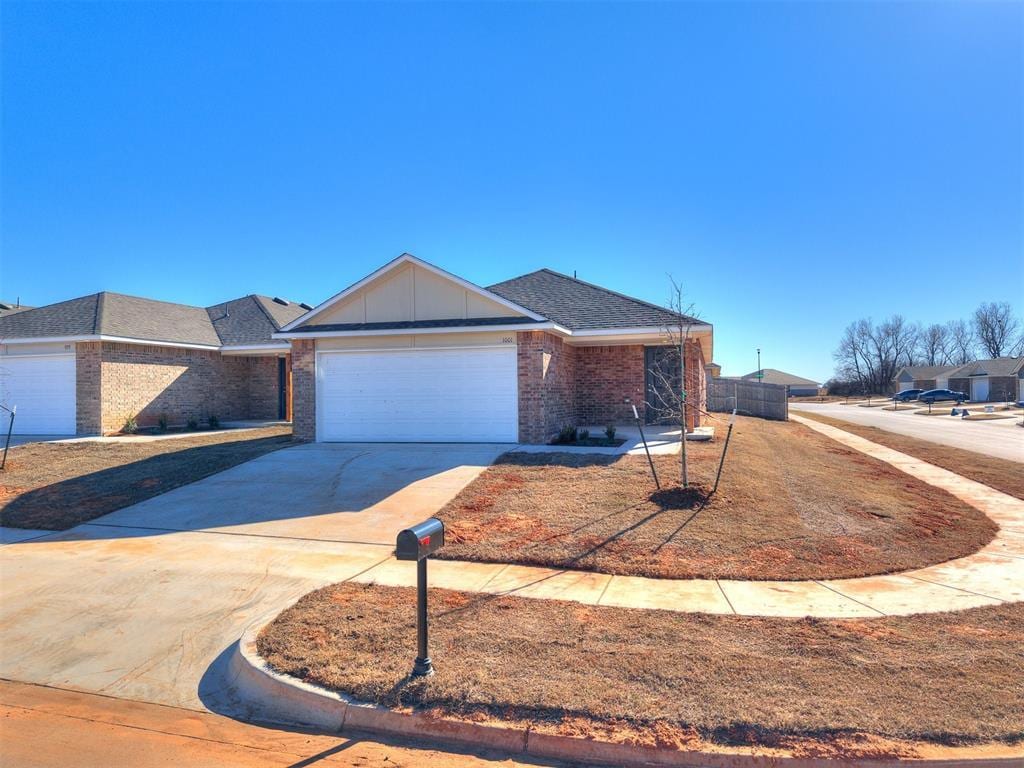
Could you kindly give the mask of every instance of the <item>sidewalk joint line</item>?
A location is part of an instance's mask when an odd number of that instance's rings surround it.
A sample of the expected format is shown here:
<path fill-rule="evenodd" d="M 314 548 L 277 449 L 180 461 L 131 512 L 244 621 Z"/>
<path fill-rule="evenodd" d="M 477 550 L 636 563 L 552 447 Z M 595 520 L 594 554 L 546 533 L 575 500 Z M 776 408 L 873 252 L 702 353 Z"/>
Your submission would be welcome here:
<path fill-rule="evenodd" d="M 735 608 L 729 599 L 719 579 L 715 579 L 715 582 L 719 589 L 721 593 L 734 615 L 739 615 Z"/>
<path fill-rule="evenodd" d="M 973 595 L 996 600 L 1003 603 L 1012 602 L 1005 599 L 963 588 L 940 582 L 927 579 L 921 577 L 908 574 L 902 574 L 909 578 L 935 585 L 951 589 Z"/>
<path fill-rule="evenodd" d="M 605 595 L 612 581 L 616 576 L 613 574 L 609 574 L 609 577 L 604 586 L 595 604 L 599 606 Z"/>
<path fill-rule="evenodd" d="M 83 526 L 109 528 L 119 528 L 133 530 L 145 530 L 150 531 L 192 533 L 231 536 L 245 538 L 250 537 L 254 538 L 275 539 L 294 541 L 306 541 L 327 544 L 345 544 L 379 546 L 387 547 L 392 545 L 375 542 L 352 540 L 322 539 L 306 537 L 224 531 L 208 529 L 169 528 L 134 525 L 122 525 L 107 523 L 86 522 L 79 525 Z"/>
<path fill-rule="evenodd" d="M 811 580 L 815 583 L 825 588 L 846 599 L 863 606 L 877 613 L 882 616 L 887 616 L 884 612 L 862 601 L 845 594 L 834 588 L 818 580 Z"/>

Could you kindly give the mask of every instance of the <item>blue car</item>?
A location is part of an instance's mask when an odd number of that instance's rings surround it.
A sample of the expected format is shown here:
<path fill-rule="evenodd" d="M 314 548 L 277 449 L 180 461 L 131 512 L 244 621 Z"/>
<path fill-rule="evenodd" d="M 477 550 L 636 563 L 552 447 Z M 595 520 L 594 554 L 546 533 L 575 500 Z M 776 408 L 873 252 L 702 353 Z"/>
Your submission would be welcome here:
<path fill-rule="evenodd" d="M 908 390 L 904 390 L 894 394 L 892 399 L 897 402 L 905 402 L 917 400 L 919 395 L 923 394 L 926 391 L 922 389 L 910 389 Z"/>
<path fill-rule="evenodd" d="M 957 405 L 970 399 L 965 393 L 946 389 L 936 389 L 924 392 L 917 397 L 917 401 L 929 404 L 945 401 L 956 401 Z"/>

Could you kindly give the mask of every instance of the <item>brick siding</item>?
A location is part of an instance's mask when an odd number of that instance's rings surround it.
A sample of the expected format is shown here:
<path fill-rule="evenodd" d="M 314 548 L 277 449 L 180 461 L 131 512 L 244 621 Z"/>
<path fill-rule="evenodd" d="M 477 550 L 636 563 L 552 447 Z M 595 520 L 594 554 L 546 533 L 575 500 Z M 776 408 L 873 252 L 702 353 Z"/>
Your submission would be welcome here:
<path fill-rule="evenodd" d="M 163 415 L 171 425 L 182 425 L 192 418 L 202 423 L 213 415 L 222 421 L 252 419 L 276 419 L 278 415 L 278 389 L 277 358 L 272 356 L 225 356 L 214 350 L 194 350 L 151 345 L 134 345 L 105 342 L 89 342 L 76 345 L 78 408 L 78 430 L 81 435 L 118 431 L 130 416 L 134 416 L 140 426 L 156 426 Z"/>
<path fill-rule="evenodd" d="M 80 435 L 98 434 L 102 431 L 100 374 L 101 366 L 101 341 L 75 343 L 76 361 L 76 432 Z"/>
<path fill-rule="evenodd" d="M 292 340 L 292 354 L 291 358 L 292 372 L 293 422 L 293 434 L 296 439 L 310 441 L 316 440 L 316 415 L 315 340 L 308 339 Z"/>
<path fill-rule="evenodd" d="M 579 424 L 596 426 L 634 424 L 632 405 L 635 404 L 641 419 L 645 419 L 645 349 L 643 345 L 576 347 L 577 358 L 576 373 L 576 401 Z"/>
<path fill-rule="evenodd" d="M 1011 376 L 989 376 L 989 390 L 986 402 L 999 402 L 1016 400 L 1017 394 L 1017 377 Z M 949 379 L 949 389 L 965 393 L 970 398 L 972 394 L 971 389 L 971 377 Z"/>
<path fill-rule="evenodd" d="M 517 333 L 518 398 L 519 406 L 519 441 L 526 443 L 545 443 L 564 426 L 577 424 L 575 389 L 576 373 L 576 349 L 564 344 L 560 338 L 543 332 L 532 331 Z"/>

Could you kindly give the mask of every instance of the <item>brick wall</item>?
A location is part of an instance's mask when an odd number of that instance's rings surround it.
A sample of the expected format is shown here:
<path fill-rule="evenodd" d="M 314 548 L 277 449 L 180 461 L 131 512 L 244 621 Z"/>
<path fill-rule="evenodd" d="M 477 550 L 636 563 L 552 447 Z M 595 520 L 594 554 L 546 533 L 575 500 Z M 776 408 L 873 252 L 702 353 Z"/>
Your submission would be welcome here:
<path fill-rule="evenodd" d="M 641 419 L 645 418 L 645 354 L 643 345 L 576 347 L 576 402 L 578 419 L 581 425 L 599 426 L 633 424 L 632 404 L 636 405 Z"/>
<path fill-rule="evenodd" d="M 292 341 L 292 360 L 293 435 L 297 439 L 311 441 L 316 440 L 315 353 L 315 340 L 300 339 Z"/>
<path fill-rule="evenodd" d="M 75 344 L 76 360 L 76 432 L 80 435 L 92 435 L 102 431 L 100 384 L 101 354 L 101 342 L 80 342 Z"/>
<path fill-rule="evenodd" d="M 120 430 L 128 416 L 134 416 L 140 426 L 155 426 L 163 414 L 171 425 L 185 424 L 191 418 L 203 423 L 212 415 L 222 420 L 277 419 L 277 359 L 272 357 L 222 356 L 219 351 L 102 342 L 99 378 L 99 394 L 101 402 L 101 432 Z"/>
<path fill-rule="evenodd" d="M 1017 378 L 1013 376 L 998 377 L 989 376 L 989 391 L 985 402 L 1000 402 L 1017 399 Z M 948 389 L 965 393 L 969 399 L 972 395 L 971 386 L 972 378 L 963 377 L 949 380 Z"/>
<path fill-rule="evenodd" d="M 686 381 L 687 401 L 693 407 L 687 408 L 687 431 L 691 431 L 702 423 L 703 416 L 702 412 L 707 410 L 707 382 L 705 372 L 705 361 L 702 350 L 698 342 L 694 340 L 686 340 L 684 347 L 684 354 L 686 365 Z"/>
<path fill-rule="evenodd" d="M 545 443 L 564 426 L 577 424 L 575 383 L 576 379 L 576 349 L 564 344 L 560 338 L 543 332 L 517 332 L 517 359 L 519 383 L 519 440 L 526 443 Z"/>

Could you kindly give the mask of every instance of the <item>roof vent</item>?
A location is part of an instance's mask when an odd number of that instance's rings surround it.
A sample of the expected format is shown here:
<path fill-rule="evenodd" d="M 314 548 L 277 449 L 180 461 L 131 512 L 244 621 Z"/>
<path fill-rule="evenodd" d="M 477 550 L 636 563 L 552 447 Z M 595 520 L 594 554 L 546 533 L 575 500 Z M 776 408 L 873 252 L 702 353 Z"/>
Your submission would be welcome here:
<path fill-rule="evenodd" d="M 307 303 L 303 303 L 305 302 L 299 304 L 300 307 L 308 311 L 313 309 L 313 307 Z"/>
<path fill-rule="evenodd" d="M 274 297 L 272 300 L 273 302 L 283 306 L 288 306 L 289 302 L 279 297 Z"/>

